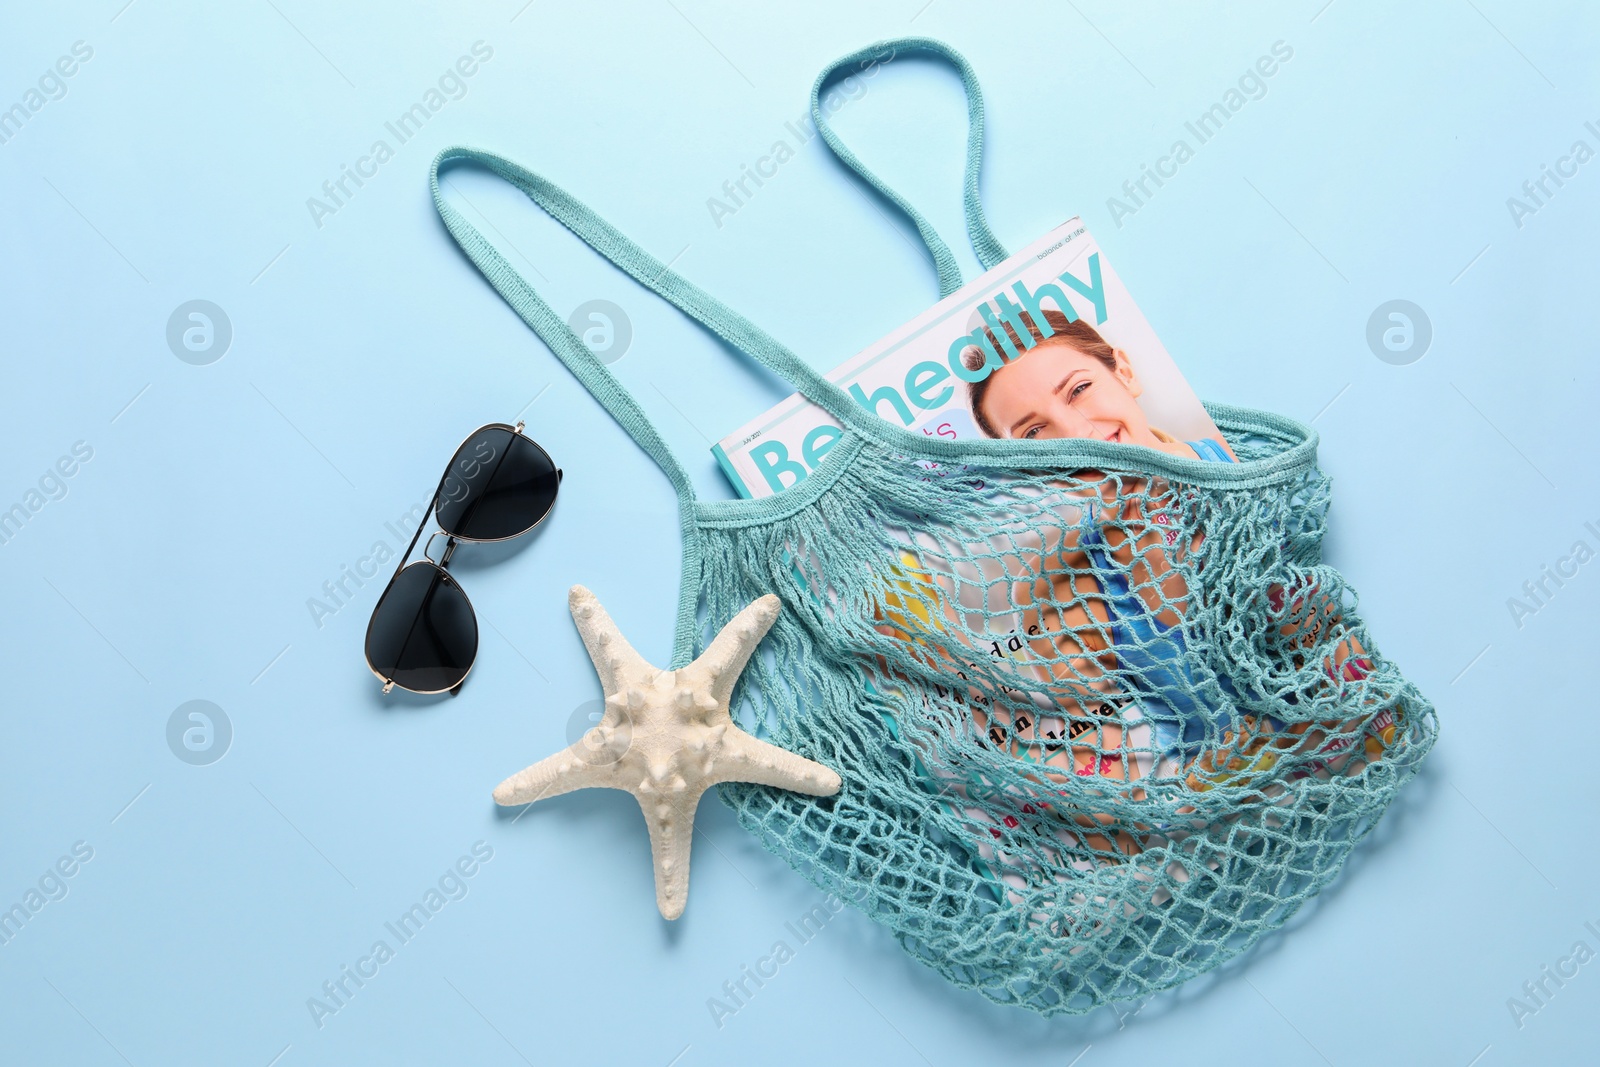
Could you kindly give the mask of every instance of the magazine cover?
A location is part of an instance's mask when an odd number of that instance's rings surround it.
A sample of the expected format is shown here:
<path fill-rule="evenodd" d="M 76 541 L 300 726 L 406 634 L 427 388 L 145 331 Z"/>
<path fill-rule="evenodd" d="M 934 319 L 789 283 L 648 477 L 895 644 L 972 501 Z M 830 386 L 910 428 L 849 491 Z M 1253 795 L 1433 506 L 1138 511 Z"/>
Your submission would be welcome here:
<path fill-rule="evenodd" d="M 883 554 L 866 609 L 886 644 L 862 668 L 887 728 L 913 753 L 918 778 L 959 828 L 954 840 L 997 897 L 1018 903 L 1041 880 L 1070 883 L 1166 840 L 1158 827 L 1112 827 L 1082 814 L 1086 798 L 1141 800 L 1151 780 L 1177 781 L 1192 795 L 1260 780 L 1284 758 L 1297 761 L 1287 779 L 1348 773 L 1383 754 L 1395 721 L 1295 726 L 1233 708 L 1232 685 L 1189 649 L 1184 617 L 1190 597 L 1182 567 L 1205 537 L 1186 490 L 1165 481 L 1095 473 L 1011 477 L 987 470 L 946 483 L 956 498 L 981 485 L 994 503 L 981 524 L 922 513 L 912 526 L 883 528 Z M 1085 227 L 1074 218 L 836 368 L 829 377 L 866 409 L 915 431 L 946 438 L 1097 438 L 1223 464 L 1237 459 Z M 752 499 L 782 493 L 808 477 L 842 434 L 835 419 L 796 394 L 722 440 L 713 451 L 739 492 Z M 842 610 L 826 591 L 829 568 L 814 549 L 796 543 L 786 555 L 797 576 L 831 610 Z M 1328 666 L 1354 679 L 1366 670 L 1360 647 L 1346 643 Z M 1298 604 L 1285 617 L 1311 616 L 1312 590 L 1273 593 Z M 1282 626 L 1272 640 L 1292 644 L 1325 620 Z M 1115 915 L 1077 920 L 1079 934 L 1109 932 Z M 934 479 L 969 470 L 908 459 Z M 1169 890 L 1151 887 L 1148 903 L 1161 904 Z M 1277 784 L 1261 800 L 1285 796 Z"/>
<path fill-rule="evenodd" d="M 1044 236 L 836 368 L 827 376 L 867 409 L 908 428 L 941 437 L 1047 438 L 1095 436 L 1210 459 L 1223 438 L 1087 229 L 1075 218 Z M 836 420 L 796 393 L 718 442 L 712 452 L 740 495 L 754 499 L 779 493 L 807 477 L 841 434 Z"/>

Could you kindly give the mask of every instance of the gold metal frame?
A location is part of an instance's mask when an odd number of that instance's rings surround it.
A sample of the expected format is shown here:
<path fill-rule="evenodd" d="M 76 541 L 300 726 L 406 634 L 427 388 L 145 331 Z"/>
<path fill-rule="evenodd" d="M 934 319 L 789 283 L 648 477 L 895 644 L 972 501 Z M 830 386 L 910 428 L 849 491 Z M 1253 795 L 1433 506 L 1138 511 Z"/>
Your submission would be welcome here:
<path fill-rule="evenodd" d="M 553 512 L 564 473 L 544 448 L 523 432 L 525 424 L 521 419 L 514 425 L 499 422 L 480 425 L 464 438 L 453 452 L 440 479 L 426 514 L 439 528 L 430 532 L 422 558 L 409 566 L 428 565 L 439 571 L 463 595 L 476 627 L 476 612 L 464 588 L 446 568 L 457 543 L 497 543 L 521 537 L 538 528 Z M 506 430 L 528 442 L 544 456 L 556 473 L 557 489 L 549 508 L 531 525 L 525 529 L 502 538 L 471 538 L 448 533 L 439 522 L 437 514 L 444 485 L 451 474 L 455 458 L 466 444 L 485 430 L 498 428 Z M 366 637 L 370 638 L 373 619 L 397 579 L 404 571 L 426 523 L 420 523 L 375 607 L 367 628 Z M 460 681 L 446 689 L 423 691 L 400 687 L 424 696 L 447 692 L 456 695 L 477 661 L 475 653 Z M 382 693 L 387 694 L 399 683 L 374 668 L 366 654 L 366 642 L 364 638 L 363 653 L 370 671 L 383 683 Z M 435 563 L 427 553 L 435 536 L 445 536 L 447 544 L 439 562 Z"/>

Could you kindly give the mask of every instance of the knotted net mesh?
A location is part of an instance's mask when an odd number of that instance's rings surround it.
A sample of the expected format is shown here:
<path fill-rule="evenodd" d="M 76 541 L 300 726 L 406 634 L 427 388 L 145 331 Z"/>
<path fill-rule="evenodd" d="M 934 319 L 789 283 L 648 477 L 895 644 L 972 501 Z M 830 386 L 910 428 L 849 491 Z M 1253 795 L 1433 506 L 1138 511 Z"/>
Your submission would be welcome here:
<path fill-rule="evenodd" d="M 911 455 L 847 431 L 854 455 L 825 490 L 787 514 L 757 522 L 698 519 L 704 573 L 699 610 L 708 636 L 757 596 L 775 591 L 785 608 L 742 680 L 734 712 L 743 727 L 838 771 L 845 784 L 836 796 L 818 799 L 760 786 L 723 784 L 720 795 L 766 847 L 891 930 L 909 952 L 958 985 L 1045 1014 L 1076 1013 L 1174 986 L 1244 951 L 1324 887 L 1430 751 L 1438 726 L 1432 706 L 1380 653 L 1357 614 L 1354 591 L 1320 556 L 1330 489 L 1311 456 L 1285 462 L 1294 434 L 1218 416 L 1239 461 L 1274 459 L 1250 488 L 1197 484 L 1130 470 L 1024 469 Z"/>

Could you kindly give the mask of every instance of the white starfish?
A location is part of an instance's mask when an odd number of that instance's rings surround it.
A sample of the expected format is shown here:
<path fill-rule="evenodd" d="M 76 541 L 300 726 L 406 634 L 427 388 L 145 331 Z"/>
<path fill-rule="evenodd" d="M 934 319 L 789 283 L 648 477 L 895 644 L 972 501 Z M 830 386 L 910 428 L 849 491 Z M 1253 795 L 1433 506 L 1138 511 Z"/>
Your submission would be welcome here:
<path fill-rule="evenodd" d="M 728 710 L 732 690 L 746 663 L 777 617 L 781 601 L 770 593 L 752 603 L 727 624 L 698 659 L 678 670 L 661 670 L 648 663 L 629 645 L 592 592 L 576 585 L 569 592 L 569 608 L 605 691 L 605 707 L 601 722 L 572 745 L 501 782 L 492 795 L 499 805 L 518 805 L 585 788 L 604 787 L 629 791 L 638 800 L 650 832 L 659 912 L 668 920 L 679 918 L 686 904 L 694 815 L 703 791 L 719 782 L 746 782 L 775 786 L 817 796 L 833 795 L 841 786 L 840 776 L 826 767 L 750 736 L 733 724 Z"/>

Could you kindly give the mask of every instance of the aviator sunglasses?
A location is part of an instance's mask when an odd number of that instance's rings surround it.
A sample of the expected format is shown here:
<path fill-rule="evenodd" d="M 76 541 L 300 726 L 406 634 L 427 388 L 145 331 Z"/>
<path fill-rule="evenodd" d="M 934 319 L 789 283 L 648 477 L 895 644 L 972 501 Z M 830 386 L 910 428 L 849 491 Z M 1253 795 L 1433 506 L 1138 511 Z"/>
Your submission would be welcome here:
<path fill-rule="evenodd" d="M 423 695 L 458 691 L 474 662 L 478 647 L 478 625 L 470 600 L 447 569 L 457 542 L 500 542 L 520 536 L 537 527 L 552 509 L 563 474 L 543 448 L 522 433 L 523 421 L 514 426 L 492 422 L 477 429 L 455 450 L 428 508 L 440 528 L 430 533 L 421 559 L 407 564 L 427 522 L 422 522 L 372 613 L 365 640 L 365 658 L 387 694 L 395 685 Z M 446 544 L 437 564 L 428 554 L 435 538 L 443 536 Z"/>

